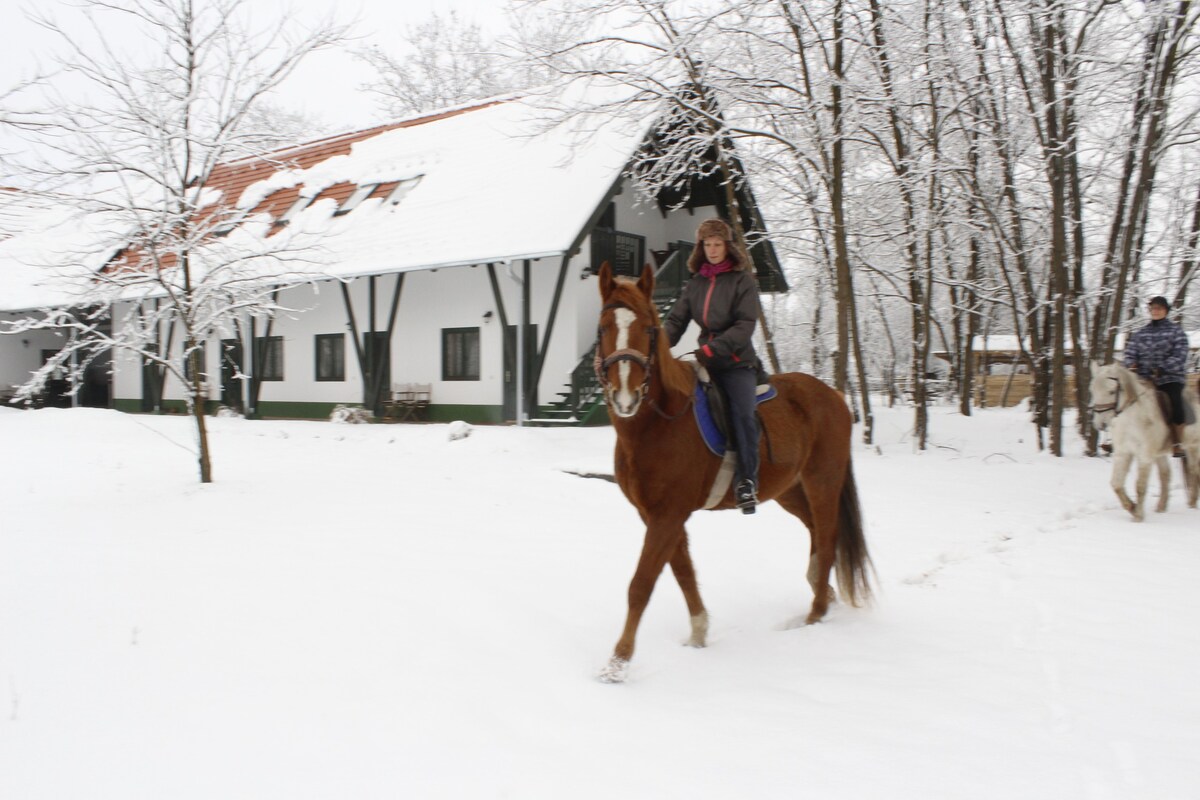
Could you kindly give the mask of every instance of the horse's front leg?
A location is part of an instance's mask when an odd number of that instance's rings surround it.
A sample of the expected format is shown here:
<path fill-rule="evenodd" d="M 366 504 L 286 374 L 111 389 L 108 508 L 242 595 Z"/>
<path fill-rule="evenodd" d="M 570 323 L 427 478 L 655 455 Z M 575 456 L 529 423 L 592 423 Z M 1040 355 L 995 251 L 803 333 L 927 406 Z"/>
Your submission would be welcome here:
<path fill-rule="evenodd" d="M 1200 451 L 1196 448 L 1190 448 L 1182 466 L 1187 494 L 1188 508 L 1196 508 L 1200 496 Z"/>
<path fill-rule="evenodd" d="M 684 519 L 673 519 L 668 521 L 650 518 L 648 522 L 643 548 L 638 565 L 628 591 L 628 611 L 624 630 L 608 663 L 599 676 L 600 680 L 607 683 L 621 683 L 627 676 L 629 662 L 633 655 L 637 630 L 657 580 L 667 562 L 674 554 L 682 538 L 686 535 L 683 526 Z"/>
<path fill-rule="evenodd" d="M 1153 462 L 1145 462 L 1139 461 L 1137 465 L 1136 486 L 1136 500 L 1133 512 L 1134 519 L 1139 522 L 1144 521 L 1145 511 L 1145 503 L 1148 492 L 1148 486 Z"/>
<path fill-rule="evenodd" d="M 1169 498 L 1170 476 L 1170 461 L 1164 456 L 1160 456 L 1156 461 L 1157 468 L 1160 486 L 1160 494 L 1159 501 L 1156 507 L 1156 512 L 1161 513 L 1167 510 Z"/>
<path fill-rule="evenodd" d="M 686 643 L 689 647 L 705 648 L 708 629 L 708 615 L 700 595 L 693 565 L 690 555 L 687 534 L 685 532 L 670 560 L 672 571 L 684 595 L 688 607 L 692 634 Z"/>
<path fill-rule="evenodd" d="M 1136 516 L 1136 505 L 1126 492 L 1125 485 L 1128 473 L 1132 463 L 1132 455 L 1126 453 L 1118 452 L 1114 455 L 1110 484 L 1124 509 Z"/>

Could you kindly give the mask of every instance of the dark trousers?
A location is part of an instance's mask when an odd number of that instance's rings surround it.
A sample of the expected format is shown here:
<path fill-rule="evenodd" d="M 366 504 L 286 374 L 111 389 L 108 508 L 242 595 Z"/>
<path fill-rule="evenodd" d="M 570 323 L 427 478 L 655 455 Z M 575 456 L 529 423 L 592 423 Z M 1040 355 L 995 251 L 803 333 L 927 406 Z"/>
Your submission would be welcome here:
<path fill-rule="evenodd" d="M 1166 394 L 1170 400 L 1171 408 L 1171 422 L 1176 425 L 1183 424 L 1185 420 L 1182 395 L 1184 384 L 1176 382 L 1158 384 L 1157 389 Z"/>
<path fill-rule="evenodd" d="M 735 472 L 735 483 L 745 479 L 753 480 L 757 487 L 759 464 L 759 431 L 756 416 L 756 393 L 757 379 L 755 370 L 745 367 L 711 371 L 711 377 L 722 390 L 729 403 L 733 437 L 737 452 L 737 466 Z"/>

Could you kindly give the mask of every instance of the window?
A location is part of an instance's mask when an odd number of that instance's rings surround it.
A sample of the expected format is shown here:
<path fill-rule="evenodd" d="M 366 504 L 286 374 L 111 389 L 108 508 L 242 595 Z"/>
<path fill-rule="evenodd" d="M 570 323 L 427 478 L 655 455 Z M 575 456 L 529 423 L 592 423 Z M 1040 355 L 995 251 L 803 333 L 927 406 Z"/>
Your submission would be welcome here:
<path fill-rule="evenodd" d="M 461 328 L 443 329 L 443 380 L 480 380 L 480 328 Z"/>
<path fill-rule="evenodd" d="M 255 337 L 255 370 L 262 381 L 280 381 L 284 380 L 283 369 L 283 337 L 279 336 Z"/>
<path fill-rule="evenodd" d="M 379 187 L 380 183 L 371 183 L 358 186 L 355 190 L 334 213 L 334 216 L 343 215 L 350 212 L 355 208 L 363 201 L 370 197 L 373 192 Z"/>
<path fill-rule="evenodd" d="M 245 212 L 240 210 L 233 210 L 224 212 L 216 218 L 215 222 L 211 235 L 218 238 L 229 235 L 243 220 L 245 216 Z"/>
<path fill-rule="evenodd" d="M 300 196 L 284 213 L 279 219 L 275 220 L 274 225 L 279 226 L 287 225 L 295 216 L 312 202 L 313 197 Z"/>
<path fill-rule="evenodd" d="M 385 205 L 390 205 L 394 206 L 400 203 L 409 192 L 419 184 L 423 177 L 421 174 L 412 178 L 401 180 L 385 201 Z"/>
<path fill-rule="evenodd" d="M 345 334 L 316 334 L 315 341 L 316 381 L 345 381 Z"/>

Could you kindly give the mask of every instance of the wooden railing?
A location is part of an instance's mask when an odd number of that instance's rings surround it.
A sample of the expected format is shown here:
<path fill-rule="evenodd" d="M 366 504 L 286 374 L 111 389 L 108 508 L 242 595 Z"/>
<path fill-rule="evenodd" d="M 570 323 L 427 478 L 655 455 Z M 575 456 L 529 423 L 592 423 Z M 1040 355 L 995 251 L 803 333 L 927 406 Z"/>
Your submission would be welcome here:
<path fill-rule="evenodd" d="M 608 262 L 616 275 L 635 276 L 639 275 L 645 262 L 646 250 L 645 236 L 604 229 L 594 229 L 591 235 L 591 263 L 593 271 L 598 271 L 603 262 Z"/>

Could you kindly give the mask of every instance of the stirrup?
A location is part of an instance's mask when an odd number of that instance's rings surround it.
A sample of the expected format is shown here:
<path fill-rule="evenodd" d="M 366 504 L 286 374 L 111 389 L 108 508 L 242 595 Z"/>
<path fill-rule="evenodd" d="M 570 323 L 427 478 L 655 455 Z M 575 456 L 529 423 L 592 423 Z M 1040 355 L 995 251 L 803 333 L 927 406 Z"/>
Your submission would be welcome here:
<path fill-rule="evenodd" d="M 755 482 L 748 479 L 744 479 L 737 484 L 735 491 L 735 497 L 737 505 L 742 511 L 743 514 L 753 514 L 756 510 L 756 506 L 758 502 Z"/>

